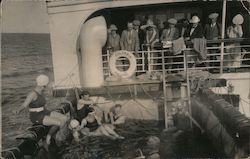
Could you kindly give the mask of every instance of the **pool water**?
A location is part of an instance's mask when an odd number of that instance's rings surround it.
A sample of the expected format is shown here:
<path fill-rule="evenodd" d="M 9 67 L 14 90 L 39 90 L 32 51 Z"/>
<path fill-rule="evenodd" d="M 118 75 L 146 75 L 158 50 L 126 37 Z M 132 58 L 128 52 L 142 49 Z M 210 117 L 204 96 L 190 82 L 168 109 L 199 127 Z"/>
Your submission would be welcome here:
<path fill-rule="evenodd" d="M 164 130 L 164 122 L 154 121 L 128 120 L 123 127 L 117 128 L 116 132 L 126 138 L 123 140 L 113 140 L 107 137 L 99 136 L 101 137 L 82 137 L 80 143 L 76 143 L 74 142 L 64 148 L 60 149 L 61 158 L 66 159 L 78 158 L 91 159 L 132 159 L 138 156 L 140 154 L 135 150 L 141 149 L 144 154 L 146 154 L 144 150 L 147 137 L 151 136 L 155 136 L 159 137 L 161 141 L 160 150 L 159 150 L 161 158 L 165 159 L 170 158 L 188 158 L 221 157 L 221 155 L 214 149 L 212 145 L 209 141 L 205 134 L 201 135 L 198 130 L 194 129 L 183 133 L 176 138 L 173 137 L 174 133 L 170 132 Z"/>

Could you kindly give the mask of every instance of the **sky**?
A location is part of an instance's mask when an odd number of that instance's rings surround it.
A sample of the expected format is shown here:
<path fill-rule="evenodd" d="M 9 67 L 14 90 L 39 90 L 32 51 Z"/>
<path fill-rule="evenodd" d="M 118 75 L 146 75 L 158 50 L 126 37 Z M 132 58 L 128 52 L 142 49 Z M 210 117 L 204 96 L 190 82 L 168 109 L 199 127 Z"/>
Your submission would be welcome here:
<path fill-rule="evenodd" d="M 45 0 L 3 0 L 2 4 L 1 5 L 2 16 L 1 20 L 2 26 L 2 32 L 7 33 L 49 33 L 49 27 L 47 10 Z"/>

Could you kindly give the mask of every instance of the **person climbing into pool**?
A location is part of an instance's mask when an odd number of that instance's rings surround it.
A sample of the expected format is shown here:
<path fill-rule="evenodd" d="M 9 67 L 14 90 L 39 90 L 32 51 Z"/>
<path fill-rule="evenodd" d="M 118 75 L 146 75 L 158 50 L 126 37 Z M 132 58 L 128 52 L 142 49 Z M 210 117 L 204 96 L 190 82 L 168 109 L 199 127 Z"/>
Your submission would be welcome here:
<path fill-rule="evenodd" d="M 77 118 L 80 123 L 84 117 L 85 118 L 88 114 L 90 111 L 90 107 L 94 104 L 93 100 L 90 99 L 90 93 L 87 91 L 83 91 L 80 95 L 80 99 L 78 100 L 77 107 Z"/>
<path fill-rule="evenodd" d="M 65 147 L 75 142 L 76 143 L 80 142 L 80 134 L 79 132 L 80 128 L 80 124 L 77 120 L 73 119 L 69 120 L 68 120 L 64 126 L 60 128 L 59 126 L 52 126 L 47 134 L 46 139 L 39 151 L 37 155 L 41 158 L 46 158 L 50 159 L 57 158 L 61 158 L 60 150 Z"/>
<path fill-rule="evenodd" d="M 102 124 L 100 119 L 96 116 L 94 109 L 92 107 L 91 112 L 88 113 L 87 117 L 84 118 L 81 122 L 81 132 L 83 135 L 90 136 L 99 136 L 103 135 L 109 137 L 113 139 L 123 139 L 125 138 L 117 134 L 114 130 L 109 127 Z"/>
<path fill-rule="evenodd" d="M 51 127 L 46 137 L 46 144 L 49 145 L 50 145 L 52 137 L 53 137 L 57 146 L 59 147 L 64 144 L 71 141 L 71 139 L 74 139 L 75 142 L 79 142 L 80 141 L 79 136 L 80 136 L 79 132 L 80 128 L 80 124 L 78 120 L 74 119 L 70 119 L 72 120 L 66 122 L 66 123 L 63 127 L 59 128 L 60 127 L 56 126 Z"/>
<path fill-rule="evenodd" d="M 68 117 L 67 116 L 62 114 L 55 111 L 50 111 L 45 108 L 46 102 L 46 100 L 44 96 L 44 92 L 46 88 L 49 83 L 49 79 L 48 76 L 41 74 L 36 78 L 36 82 L 37 84 L 34 90 L 31 91 L 26 98 L 23 104 L 15 110 L 14 109 L 13 113 L 18 114 L 23 110 L 28 107 L 30 119 L 33 124 L 41 124 L 46 126 L 50 126 L 54 125 L 62 127 L 66 122 L 68 119 Z"/>

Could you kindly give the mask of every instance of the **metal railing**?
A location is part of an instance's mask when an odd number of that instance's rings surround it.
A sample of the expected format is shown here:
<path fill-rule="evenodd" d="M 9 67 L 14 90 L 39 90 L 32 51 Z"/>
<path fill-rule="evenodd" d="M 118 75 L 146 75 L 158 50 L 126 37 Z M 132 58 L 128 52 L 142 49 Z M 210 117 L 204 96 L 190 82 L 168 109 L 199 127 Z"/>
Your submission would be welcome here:
<path fill-rule="evenodd" d="M 197 53 L 195 53 L 191 43 L 189 42 L 186 43 L 187 48 L 177 55 L 173 55 L 172 50 L 170 49 L 147 50 L 141 51 L 134 53 L 137 63 L 137 68 L 136 73 L 157 72 L 162 72 L 164 66 L 164 70 L 168 73 L 174 73 L 184 71 L 185 67 L 184 63 L 187 59 L 187 67 L 192 70 L 194 69 L 205 70 L 215 73 L 222 73 L 230 71 L 240 71 L 244 72 L 249 71 L 250 65 L 250 43 L 244 44 L 239 44 L 247 39 L 222 39 L 224 40 L 207 41 L 207 56 L 206 60 L 201 61 L 197 62 L 198 57 Z M 109 70 L 109 58 L 112 54 L 111 50 L 107 50 L 107 54 L 103 54 L 103 65 L 104 73 L 105 77 L 112 75 Z M 128 67 L 130 64 L 122 62 L 118 63 L 117 67 Z M 224 53 L 221 59 L 221 48 L 224 49 Z M 222 42 L 226 43 L 225 44 L 224 48 L 222 48 L 220 44 Z M 126 60 L 126 58 L 121 58 L 116 61 L 122 61 Z"/>

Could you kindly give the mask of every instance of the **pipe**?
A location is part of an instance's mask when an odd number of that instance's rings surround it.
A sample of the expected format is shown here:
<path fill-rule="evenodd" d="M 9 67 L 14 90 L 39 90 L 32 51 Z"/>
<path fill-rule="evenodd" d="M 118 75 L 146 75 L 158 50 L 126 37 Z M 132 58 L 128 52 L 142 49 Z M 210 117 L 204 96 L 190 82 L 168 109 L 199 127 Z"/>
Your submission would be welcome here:
<path fill-rule="evenodd" d="M 220 122 L 219 120 L 214 114 L 211 110 L 209 110 L 205 104 L 197 98 L 192 98 L 192 109 L 194 118 L 198 121 L 199 121 L 199 124 L 205 129 L 207 133 L 213 140 L 213 144 L 216 148 L 220 150 L 222 148 L 223 153 L 227 156 L 225 157 L 232 157 L 235 153 L 235 142 L 233 138 L 232 138 L 224 127 Z"/>
<path fill-rule="evenodd" d="M 105 44 L 107 40 L 107 28 L 105 18 L 102 16 L 98 16 L 93 18 L 92 18 L 87 21 L 84 23 L 80 33 L 80 45 L 82 57 L 82 63 L 81 68 L 82 72 L 82 77 L 81 84 L 83 87 L 90 88 L 100 87 L 103 84 L 104 80 L 103 72 L 102 57 L 102 48 Z"/>
<path fill-rule="evenodd" d="M 223 0 L 223 4 L 222 17 L 222 26 L 221 35 L 221 39 L 224 39 L 225 33 L 225 28 L 226 12 L 226 8 L 227 0 Z M 224 56 L 224 40 L 221 44 L 221 56 L 220 61 L 221 59 L 220 63 L 221 67 L 220 65 L 220 74 L 224 73 L 223 72 L 223 68 L 224 62 L 223 64 Z"/>

